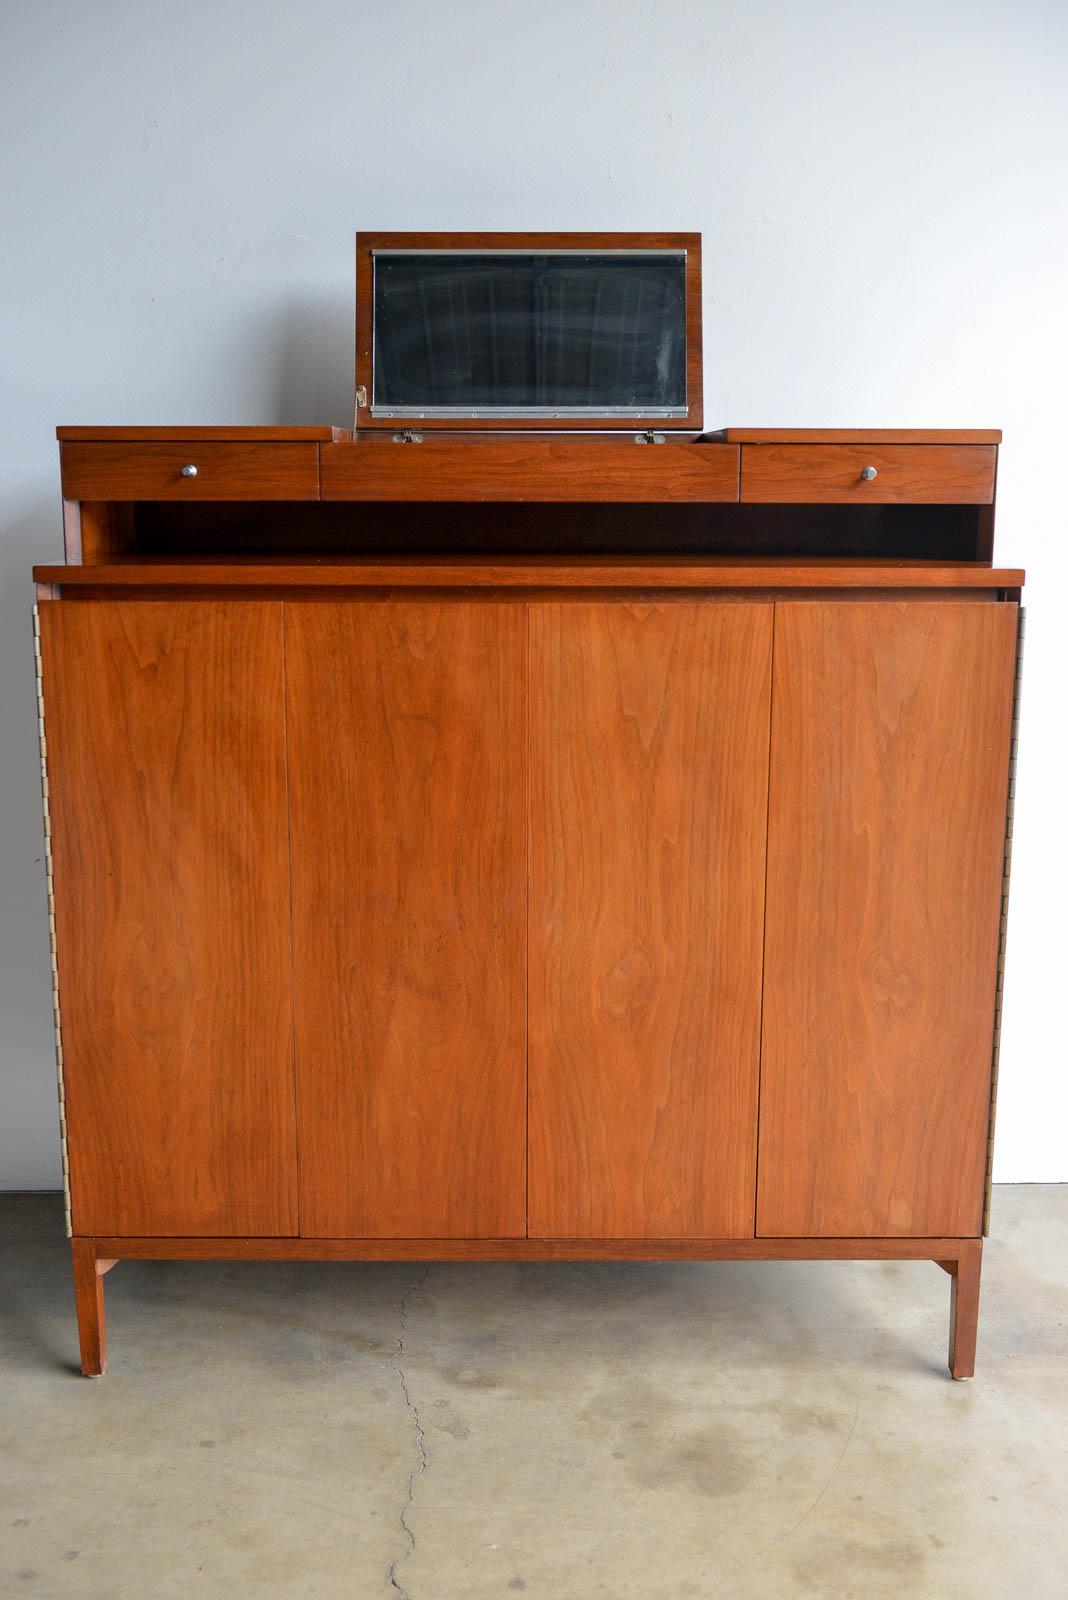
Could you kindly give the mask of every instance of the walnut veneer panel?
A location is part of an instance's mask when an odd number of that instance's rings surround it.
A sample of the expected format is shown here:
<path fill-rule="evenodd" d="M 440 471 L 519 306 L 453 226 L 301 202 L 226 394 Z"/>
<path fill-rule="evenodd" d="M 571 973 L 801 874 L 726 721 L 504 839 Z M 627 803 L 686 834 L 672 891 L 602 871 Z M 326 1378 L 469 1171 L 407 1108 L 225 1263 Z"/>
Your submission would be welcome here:
<path fill-rule="evenodd" d="M 286 603 L 286 633 L 302 1233 L 311 1236 L 523 1236 L 525 1229 L 526 616 L 523 607 L 415 602 L 380 604 Z"/>
<path fill-rule="evenodd" d="M 917 503 L 988 504 L 993 501 L 997 450 L 995 445 L 744 444 L 742 450 L 740 498 L 745 502 L 855 504 Z M 874 468 L 877 476 L 869 480 L 861 475 L 866 468 Z"/>
<path fill-rule="evenodd" d="M 82 605 L 44 603 L 40 613 L 60 994 L 74 1230 L 80 1234 L 283 1235 L 296 1232 L 296 1200 L 281 604 L 109 601 Z"/>
<path fill-rule="evenodd" d="M 431 440 L 418 444 L 339 443 L 321 446 L 322 500 L 504 502 L 732 502 L 738 499 L 739 448 L 735 445 L 682 443 L 639 445 L 624 440 L 569 439 L 496 440 L 488 438 L 461 443 Z"/>
<path fill-rule="evenodd" d="M 65 499 L 83 501 L 185 500 L 198 501 L 317 500 L 319 492 L 318 445 L 313 442 L 272 443 L 252 442 L 207 442 L 184 439 L 168 442 L 65 442 L 61 444 L 62 491 Z M 183 467 L 196 467 L 195 475 L 183 476 Z"/>
<path fill-rule="evenodd" d="M 762 1235 L 975 1235 L 980 1228 L 988 1119 L 1017 605 L 782 603 L 776 608 L 757 1231 Z"/>
<path fill-rule="evenodd" d="M 772 608 L 769 604 L 671 604 L 540 604 L 531 606 L 529 1014 L 529 1231 L 532 1236 L 656 1238 L 753 1235 Z"/>

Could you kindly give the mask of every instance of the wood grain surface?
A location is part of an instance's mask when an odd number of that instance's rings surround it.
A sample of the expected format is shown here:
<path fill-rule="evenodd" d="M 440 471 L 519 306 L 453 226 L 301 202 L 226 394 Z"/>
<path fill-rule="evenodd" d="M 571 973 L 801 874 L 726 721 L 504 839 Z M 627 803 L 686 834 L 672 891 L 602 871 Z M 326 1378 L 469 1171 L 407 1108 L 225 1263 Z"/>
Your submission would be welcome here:
<path fill-rule="evenodd" d="M 98 1254 L 92 1241 L 84 1238 L 76 1238 L 71 1240 L 76 1313 L 79 1335 L 81 1369 L 84 1375 L 94 1377 L 103 1376 L 107 1363 L 105 1301 L 103 1287 L 103 1274 L 98 1268 Z"/>
<path fill-rule="evenodd" d="M 945 604 L 782 604 L 776 612 L 760 1125 L 758 1233 L 762 1235 L 977 1235 L 983 1198 L 1017 607 Z"/>
<path fill-rule="evenodd" d="M 959 1256 L 951 1268 L 952 1285 L 951 1292 L 949 1351 L 948 1358 L 951 1375 L 955 1379 L 965 1379 L 974 1376 L 977 1339 L 980 1290 L 983 1247 L 983 1239 L 975 1239 L 962 1246 Z"/>
<path fill-rule="evenodd" d="M 584 1237 L 739 1236 L 753 1232 L 754 1182 L 772 607 L 681 603 L 674 605 L 539 605 L 531 607 L 529 1015 L 529 1231 L 531 1235 Z"/>
<path fill-rule="evenodd" d="M 109 603 L 45 603 L 40 614 L 56 905 L 56 921 L 74 1228 L 79 1233 L 282 1234 L 296 1232 L 296 1207 L 281 607 L 278 603 Z"/>
<path fill-rule="evenodd" d="M 172 442 L 63 442 L 60 447 L 63 494 L 69 500 L 98 501 L 179 500 L 189 501 L 268 500 L 318 500 L 319 492 L 318 444 L 311 442 L 273 443 L 237 442 L 200 442 L 186 438 Z M 196 466 L 196 476 L 182 476 L 182 467 L 188 465 Z"/>
<path fill-rule="evenodd" d="M 418 445 L 333 444 L 320 446 L 321 497 L 324 501 L 601 502 L 732 502 L 738 499 L 739 450 L 736 445 L 668 442 L 655 447 L 623 440 L 483 439 L 462 443 L 432 439 Z"/>
<path fill-rule="evenodd" d="M 168 425 L 163 426 L 127 425 L 96 426 L 88 425 L 66 425 L 57 427 L 56 436 L 59 441 L 78 441 L 119 442 L 123 441 L 162 442 L 184 441 L 207 442 L 285 443 L 298 441 L 331 442 L 347 436 L 351 430 L 329 425 Z"/>
<path fill-rule="evenodd" d="M 302 1234 L 313 1235 L 522 1235 L 525 1231 L 525 1183 L 526 623 L 523 608 L 413 602 L 393 604 L 286 604 L 286 616 Z"/>
<path fill-rule="evenodd" d="M 843 428 L 761 428 L 727 427 L 723 435 L 729 442 L 748 443 L 834 444 L 839 443 L 932 444 L 999 444 L 1002 438 L 1002 430 L 995 429 Z"/>
<path fill-rule="evenodd" d="M 993 501 L 997 450 L 994 445 L 748 444 L 742 446 L 740 499 L 744 502 L 885 504 L 890 503 L 922 503 L 983 504 Z M 860 476 L 864 468 L 875 467 L 878 476 L 869 481 Z M 343 449 L 347 446 L 329 446 L 324 449 Z"/>
<path fill-rule="evenodd" d="M 122 1259 L 310 1260 L 525 1261 L 617 1260 L 928 1260 L 944 1265 L 948 1271 L 976 1240 L 951 1238 L 776 1239 L 742 1238 L 539 1239 L 387 1238 L 121 1238 L 100 1237 L 80 1242 L 101 1257 Z"/>
<path fill-rule="evenodd" d="M 69 588 L 192 587 L 352 588 L 489 589 L 555 588 L 566 589 L 841 589 L 948 588 L 994 590 L 1022 586 L 1026 574 L 1019 568 L 993 568 L 977 562 L 928 562 L 893 559 L 826 558 L 820 559 L 693 557 L 550 556 L 505 558 L 321 558 L 315 561 L 257 559 L 212 561 L 190 559 L 168 562 L 150 559 L 79 566 L 39 565 L 32 570 L 35 581 Z"/>

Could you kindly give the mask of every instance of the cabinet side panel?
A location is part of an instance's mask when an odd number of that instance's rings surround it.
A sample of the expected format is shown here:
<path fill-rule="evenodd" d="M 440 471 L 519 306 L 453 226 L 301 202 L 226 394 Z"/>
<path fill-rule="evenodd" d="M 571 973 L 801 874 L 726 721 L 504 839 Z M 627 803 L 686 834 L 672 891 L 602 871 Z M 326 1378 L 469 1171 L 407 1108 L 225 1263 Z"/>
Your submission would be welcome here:
<path fill-rule="evenodd" d="M 302 1233 L 315 1237 L 511 1237 L 525 1234 L 526 615 L 523 604 L 358 602 L 285 604 L 290 765 Z"/>
<path fill-rule="evenodd" d="M 153 1235 L 282 1235 L 296 1232 L 296 1203 L 281 612 L 279 604 L 90 602 L 43 604 L 40 619 L 46 710 L 58 973 L 63 1015 L 65 1092 L 74 1232 Z"/>
<path fill-rule="evenodd" d="M 769 1236 L 975 1235 L 979 1232 L 983 1195 L 1017 615 L 1015 604 L 780 603 L 776 616 L 757 1232 Z"/>
<path fill-rule="evenodd" d="M 538 604 L 531 607 L 530 1234 L 548 1237 L 745 1237 L 753 1233 L 772 606 L 703 604 Z"/>

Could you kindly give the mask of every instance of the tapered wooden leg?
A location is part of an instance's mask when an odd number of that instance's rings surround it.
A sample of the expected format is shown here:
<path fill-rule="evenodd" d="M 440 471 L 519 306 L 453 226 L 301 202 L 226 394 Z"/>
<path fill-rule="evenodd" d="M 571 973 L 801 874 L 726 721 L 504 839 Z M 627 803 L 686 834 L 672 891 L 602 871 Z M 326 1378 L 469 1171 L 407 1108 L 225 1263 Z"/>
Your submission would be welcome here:
<path fill-rule="evenodd" d="M 87 1376 L 95 1377 L 103 1375 L 106 1365 L 106 1335 L 103 1272 L 110 1263 L 98 1262 L 91 1241 L 73 1239 L 72 1246 L 76 1307 L 79 1335 L 82 1371 Z"/>
<path fill-rule="evenodd" d="M 962 1242 L 955 1270 L 952 1274 L 951 1289 L 949 1368 L 953 1379 L 967 1379 L 974 1375 L 982 1253 L 982 1239 Z"/>

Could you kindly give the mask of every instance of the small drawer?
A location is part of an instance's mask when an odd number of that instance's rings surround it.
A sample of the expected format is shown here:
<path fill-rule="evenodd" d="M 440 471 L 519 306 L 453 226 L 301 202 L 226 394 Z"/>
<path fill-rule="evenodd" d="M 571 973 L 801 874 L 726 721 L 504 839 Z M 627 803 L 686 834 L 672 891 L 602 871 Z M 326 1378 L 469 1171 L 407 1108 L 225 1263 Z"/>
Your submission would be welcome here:
<path fill-rule="evenodd" d="M 996 454 L 995 446 L 947 445 L 742 445 L 741 496 L 742 502 L 887 504 L 892 503 L 988 504 L 993 500 Z"/>
<path fill-rule="evenodd" d="M 242 443 L 179 441 L 174 443 L 136 442 L 68 442 L 61 445 L 62 482 L 64 499 L 82 501 L 187 500 L 193 501 L 316 500 L 318 496 L 318 446 L 314 443 Z"/>
<path fill-rule="evenodd" d="M 339 443 L 322 445 L 322 497 L 324 501 L 651 503 L 681 502 L 706 503 L 732 502 L 737 500 L 738 446 L 673 442 L 654 447 L 638 447 L 629 439 L 567 438 L 495 439 L 489 436 L 461 444 L 429 439 L 417 445 Z"/>

